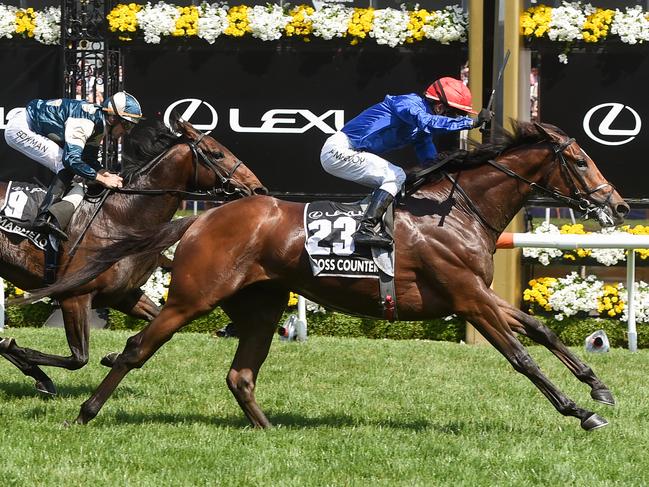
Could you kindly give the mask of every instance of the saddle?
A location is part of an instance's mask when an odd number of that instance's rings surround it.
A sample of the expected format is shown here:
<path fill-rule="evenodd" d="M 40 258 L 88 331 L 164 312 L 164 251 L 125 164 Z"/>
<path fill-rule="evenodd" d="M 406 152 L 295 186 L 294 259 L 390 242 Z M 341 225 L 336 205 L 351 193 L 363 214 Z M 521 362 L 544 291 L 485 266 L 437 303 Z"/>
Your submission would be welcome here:
<path fill-rule="evenodd" d="M 44 234 L 31 229 L 32 224 L 37 216 L 39 208 L 47 192 L 45 188 L 34 184 L 14 181 L 10 181 L 7 188 L 5 198 L 0 209 L 0 230 L 18 240 L 26 239 L 45 253 L 45 266 L 44 279 L 47 284 L 53 283 L 56 278 L 56 270 L 58 262 L 59 241 L 51 235 Z"/>

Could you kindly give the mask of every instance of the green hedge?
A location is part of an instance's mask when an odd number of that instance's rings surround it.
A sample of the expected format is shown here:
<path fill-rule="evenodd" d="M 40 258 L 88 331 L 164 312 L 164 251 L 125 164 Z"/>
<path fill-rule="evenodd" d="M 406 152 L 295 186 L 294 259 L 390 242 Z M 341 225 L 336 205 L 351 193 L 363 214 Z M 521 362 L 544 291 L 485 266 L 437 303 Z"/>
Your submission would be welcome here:
<path fill-rule="evenodd" d="M 441 319 L 391 323 L 387 321 L 345 315 L 339 312 L 308 314 L 308 333 L 312 335 L 347 337 L 358 337 L 400 339 L 421 339 L 458 342 L 465 339 L 465 324 L 462 320 L 455 318 L 449 320 Z M 559 321 L 549 316 L 536 316 L 554 331 L 567 346 L 583 346 L 585 337 L 599 329 L 603 329 L 607 334 L 612 347 L 627 348 L 626 324 L 622 321 L 585 317 L 572 317 Z M 20 307 L 10 306 L 6 308 L 6 322 L 8 327 L 42 326 L 53 310 L 51 305 L 43 303 L 36 303 L 30 306 Z M 181 331 L 212 333 L 228 324 L 231 320 L 218 308 L 211 313 L 194 320 Z M 108 328 L 120 330 L 139 330 L 145 325 L 144 321 L 135 319 L 115 310 L 109 310 Z M 649 325 L 639 324 L 637 328 L 638 334 L 638 348 L 649 348 Z M 532 344 L 528 338 L 520 337 L 524 344 Z"/>
<path fill-rule="evenodd" d="M 333 312 L 324 314 L 320 313 L 308 314 L 308 334 L 327 336 L 405 339 L 424 339 L 450 341 L 458 342 L 464 339 L 465 331 L 465 325 L 460 319 L 446 320 L 442 319 L 419 322 L 405 322 L 391 323 L 387 321 L 355 317 Z M 228 324 L 231 320 L 218 308 L 211 313 L 198 318 L 185 327 L 182 331 L 202 332 L 213 333 Z M 109 329 L 136 330 L 145 325 L 143 321 L 131 318 L 117 311 L 109 310 Z M 289 316 L 285 315 L 283 320 Z"/>

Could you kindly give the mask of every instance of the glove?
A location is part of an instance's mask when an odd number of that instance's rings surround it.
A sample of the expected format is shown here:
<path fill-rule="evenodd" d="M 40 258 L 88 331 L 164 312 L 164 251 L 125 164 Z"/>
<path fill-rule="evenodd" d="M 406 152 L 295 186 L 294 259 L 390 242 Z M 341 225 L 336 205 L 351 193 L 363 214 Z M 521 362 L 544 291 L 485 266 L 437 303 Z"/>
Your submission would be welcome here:
<path fill-rule="evenodd" d="M 478 115 L 474 121 L 473 128 L 477 128 L 480 127 L 490 125 L 491 121 L 493 117 L 493 113 L 486 108 L 482 108 L 478 114 Z"/>

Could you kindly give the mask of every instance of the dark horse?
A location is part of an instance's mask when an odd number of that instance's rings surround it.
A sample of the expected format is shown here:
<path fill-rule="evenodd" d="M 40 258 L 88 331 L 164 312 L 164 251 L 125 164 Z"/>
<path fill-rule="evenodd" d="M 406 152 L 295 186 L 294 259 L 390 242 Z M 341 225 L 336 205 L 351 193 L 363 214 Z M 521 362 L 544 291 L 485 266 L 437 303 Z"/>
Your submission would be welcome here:
<path fill-rule="evenodd" d="M 211 137 L 203 136 L 187 122 L 177 122 L 178 136 L 158 122 L 149 126 L 137 127 L 125 142 L 126 149 L 123 162 L 125 183 L 124 193 L 110 194 L 85 234 L 78 250 L 70 258 L 68 251 L 96 209 L 98 203 L 84 201 L 77 211 L 69 227 L 70 241 L 63 244 L 60 253 L 59 277 L 79 271 L 111 237 L 143 228 L 154 229 L 173 217 L 185 192 L 191 190 L 248 195 L 267 192 L 253 173 L 227 149 Z M 120 260 L 73 296 L 60 299 L 70 356 L 59 356 L 19 347 L 11 337 L 0 340 L 0 354 L 14 364 L 25 374 L 34 378 L 39 391 L 50 394 L 56 394 L 54 384 L 38 366 L 54 366 L 74 370 L 82 367 L 88 362 L 89 330 L 88 318 L 91 307 L 111 307 L 138 318 L 150 320 L 159 314 L 159 308 L 140 289 L 158 264 L 159 256 L 152 255 L 140 257 L 128 257 Z M 44 253 L 28 242 L 0 232 L 0 275 L 22 289 L 29 290 L 43 287 Z M 169 236 L 179 238 L 191 222 L 191 218 L 177 221 L 168 226 Z M 8 184 L 0 182 L 0 200 L 4 199 Z"/>
<path fill-rule="evenodd" d="M 614 399 L 607 386 L 542 323 L 505 302 L 490 289 L 493 275 L 493 256 L 498 236 L 523 205 L 533 190 L 540 190 L 596 216 L 602 225 L 621 223 L 629 208 L 578 144 L 556 128 L 519 122 L 502 143 L 481 146 L 458 157 L 444 180 L 428 182 L 400 202 L 395 220 L 397 306 L 400 319 L 418 320 L 455 313 L 473 324 L 506 358 L 516 370 L 529 378 L 561 414 L 579 418 L 584 429 L 591 430 L 608 424 L 604 418 L 579 407 L 547 379 L 514 334 L 521 333 L 550 349 L 578 379 L 590 386 L 592 399 L 614 405 Z M 382 312 L 377 282 L 373 279 L 343 279 L 335 277 L 313 277 L 305 249 L 303 222 L 304 205 L 260 196 L 240 200 L 202 214 L 186 232 L 176 250 L 168 301 L 158 316 L 148 326 L 127 341 L 126 347 L 94 394 L 82 406 L 76 422 L 84 424 L 93 419 L 128 371 L 142 366 L 182 325 L 220 305 L 234 322 L 241 337 L 226 381 L 240 406 L 254 427 L 271 426 L 255 399 L 254 391 L 258 373 L 267 355 L 277 323 L 287 303 L 289 288 L 322 304 L 344 312 L 381 318 Z M 66 292 L 65 286 L 53 287 L 50 292 Z M 213 252 L 214 248 L 225 248 L 228 252 Z M 92 274 L 76 277 L 86 281 Z"/>

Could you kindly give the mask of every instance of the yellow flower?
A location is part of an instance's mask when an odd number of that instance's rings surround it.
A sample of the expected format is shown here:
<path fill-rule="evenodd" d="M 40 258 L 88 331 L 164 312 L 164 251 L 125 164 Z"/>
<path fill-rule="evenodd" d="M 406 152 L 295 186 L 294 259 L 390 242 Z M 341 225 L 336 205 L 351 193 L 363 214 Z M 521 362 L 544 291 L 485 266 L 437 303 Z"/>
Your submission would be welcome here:
<path fill-rule="evenodd" d="M 249 24 L 247 13 L 248 7 L 245 5 L 230 7 L 227 16 L 229 23 L 228 28 L 224 31 L 225 35 L 236 37 L 241 37 L 251 31 Z"/>
<path fill-rule="evenodd" d="M 291 19 L 285 28 L 285 32 L 287 36 L 303 36 L 305 40 L 308 40 L 307 36 L 311 34 L 313 30 L 313 24 L 309 17 L 315 12 L 314 7 L 302 4 L 304 5 L 299 5 L 290 10 L 289 14 Z"/>
<path fill-rule="evenodd" d="M 298 302 L 298 295 L 292 292 L 289 293 L 288 307 L 296 306 Z"/>
<path fill-rule="evenodd" d="M 136 32 L 138 27 L 137 14 L 142 8 L 142 6 L 132 3 L 127 4 L 119 4 L 108 13 L 107 18 L 110 32 L 128 33 L 132 33 Z M 122 40 L 133 40 L 129 34 L 118 36 Z"/>
<path fill-rule="evenodd" d="M 34 35 L 36 15 L 32 7 L 27 9 L 20 9 L 16 11 L 15 18 L 15 32 L 22 35 L 30 38 L 35 36 Z"/>
<path fill-rule="evenodd" d="M 356 45 L 361 40 L 365 38 L 371 30 L 374 16 L 374 8 L 354 8 L 354 11 L 348 25 L 347 34 L 352 36 L 351 45 Z"/>
<path fill-rule="evenodd" d="M 552 16 L 552 8 L 544 5 L 533 7 L 531 7 L 521 14 L 520 21 L 520 33 L 526 37 L 535 37 L 540 38 L 547 34 Z"/>
<path fill-rule="evenodd" d="M 424 38 L 425 34 L 423 29 L 424 25 L 428 25 L 435 14 L 435 12 L 430 12 L 424 9 L 418 9 L 420 10 L 411 11 L 409 15 L 409 21 L 407 28 L 409 33 L 406 39 L 406 43 L 412 43 L 416 41 L 420 41 Z"/>
<path fill-rule="evenodd" d="M 615 13 L 614 10 L 598 8 L 593 13 L 589 15 L 586 21 L 582 27 L 582 33 L 583 39 L 587 42 L 596 42 L 607 37 L 612 20 Z"/>

